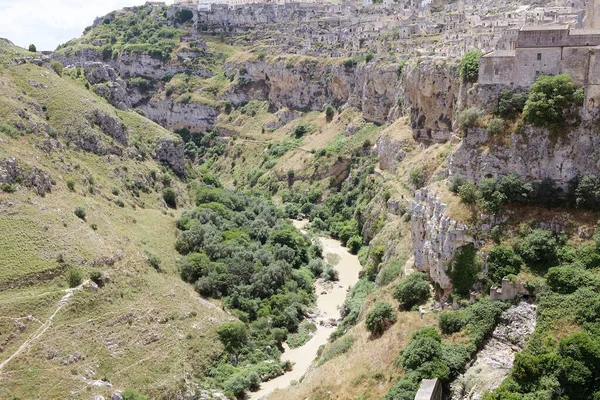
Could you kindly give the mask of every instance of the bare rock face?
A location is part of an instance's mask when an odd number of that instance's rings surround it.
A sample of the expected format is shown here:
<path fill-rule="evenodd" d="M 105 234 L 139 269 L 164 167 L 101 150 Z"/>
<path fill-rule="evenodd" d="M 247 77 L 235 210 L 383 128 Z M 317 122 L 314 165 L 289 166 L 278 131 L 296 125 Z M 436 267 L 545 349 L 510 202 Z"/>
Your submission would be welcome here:
<path fill-rule="evenodd" d="M 446 294 L 452 291 L 452 287 L 449 275 L 451 264 L 458 249 L 470 243 L 475 243 L 475 239 L 469 234 L 467 226 L 452 219 L 446 215 L 446 205 L 439 200 L 435 193 L 425 187 L 417 191 L 411 207 L 412 211 L 411 222 L 411 232 L 413 244 L 415 251 L 415 269 L 429 274 L 431 280 L 439 284 Z"/>
<path fill-rule="evenodd" d="M 126 127 L 121 120 L 117 117 L 113 117 L 109 115 L 105 114 L 98 110 L 93 110 L 88 116 L 88 120 L 99 126 L 103 133 L 111 137 L 124 146 L 128 146 L 128 142 L 127 131 Z"/>
<path fill-rule="evenodd" d="M 186 128 L 191 131 L 200 132 L 211 131 L 216 122 L 219 111 L 217 107 L 196 103 L 181 103 L 168 99 L 164 100 L 152 100 L 137 107 L 145 113 L 146 117 L 166 128 L 172 130 Z"/>
<path fill-rule="evenodd" d="M 114 63 L 114 68 L 118 71 L 120 76 L 125 79 L 130 77 L 141 76 L 157 80 L 168 74 L 174 74 L 187 71 L 192 67 L 183 62 L 177 63 L 167 62 L 146 54 L 134 54 L 123 52 Z M 202 77 L 210 77 L 212 74 L 208 70 L 194 65 L 193 69 L 195 74 Z M 199 52 L 196 57 L 203 56 Z"/>
<path fill-rule="evenodd" d="M 84 64 L 84 73 L 88 81 L 93 87 L 94 92 L 107 100 L 111 104 L 118 109 L 125 110 L 131 107 L 131 102 L 127 93 L 125 82 L 121 79 L 113 68 L 106 64 L 98 62 L 88 62 Z"/>
<path fill-rule="evenodd" d="M 409 107 L 414 138 L 420 141 L 438 143 L 449 141 L 453 131 L 453 123 L 456 119 L 458 98 L 460 90 L 459 68 L 457 64 L 438 59 L 425 59 L 415 64 L 407 63 L 402 73 L 404 90 L 403 94 L 404 106 Z"/>
<path fill-rule="evenodd" d="M 156 153 L 154 158 L 169 165 L 173 170 L 175 172 L 181 176 L 185 174 L 184 167 L 184 143 L 180 140 L 175 140 L 168 138 L 160 138 L 156 148 Z"/>
<path fill-rule="evenodd" d="M 600 151 L 600 138 L 595 132 L 594 127 L 584 123 L 580 127 L 560 136 L 554 134 L 543 128 L 525 126 L 521 132 L 511 134 L 504 140 L 493 140 L 484 128 L 469 129 L 460 146 L 450 158 L 449 167 L 450 175 L 460 175 L 469 180 L 476 182 L 488 176 L 498 178 L 513 172 L 518 174 L 527 181 L 541 181 L 547 178 L 553 180 L 558 186 L 566 188 L 569 180 L 577 176 L 596 174 L 600 171 L 600 161 L 597 156 Z M 480 151 L 483 146 L 488 149 L 484 152 Z"/>
<path fill-rule="evenodd" d="M 536 306 L 523 301 L 517 305 L 511 307 L 502 313 L 501 318 L 490 339 L 478 353 L 476 358 L 469 368 L 451 384 L 452 400 L 471 400 L 480 399 L 483 395 L 496 389 L 507 376 L 512 368 L 514 362 L 515 354 L 524 349 L 536 326 Z"/>
<path fill-rule="evenodd" d="M 31 167 L 23 164 L 23 162 L 16 158 L 8 158 L 6 159 L 0 160 L 0 184 L 8 183 L 11 184 L 21 184 L 34 190 L 37 194 L 42 196 L 51 191 L 52 185 L 52 177 L 44 171 L 36 167 Z"/>
<path fill-rule="evenodd" d="M 378 64 L 374 62 L 364 63 L 349 67 L 338 64 L 322 64 L 315 60 L 305 60 L 293 65 L 282 59 L 274 62 L 259 60 L 225 65 L 226 75 L 236 77 L 235 84 L 223 95 L 226 99 L 237 105 L 243 104 L 252 99 L 267 100 L 276 107 L 304 111 L 322 111 L 327 103 L 338 107 L 346 103 L 361 110 L 365 119 L 380 124 L 388 122 L 390 113 L 396 103 L 400 89 L 400 82 L 397 77 L 395 66 Z"/>

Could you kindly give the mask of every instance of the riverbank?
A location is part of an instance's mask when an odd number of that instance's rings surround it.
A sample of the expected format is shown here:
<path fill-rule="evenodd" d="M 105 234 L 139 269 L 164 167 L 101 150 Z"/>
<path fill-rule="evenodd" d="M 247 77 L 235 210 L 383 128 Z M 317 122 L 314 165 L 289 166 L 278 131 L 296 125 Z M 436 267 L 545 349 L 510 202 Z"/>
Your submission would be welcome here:
<path fill-rule="evenodd" d="M 259 391 L 251 393 L 248 398 L 252 400 L 266 399 L 275 390 L 288 388 L 294 381 L 299 381 L 309 369 L 316 356 L 320 347 L 327 343 L 328 338 L 335 328 L 326 322 L 332 319 L 338 320 L 340 316 L 339 309 L 343 305 L 348 291 L 359 279 L 359 273 L 362 268 L 357 256 L 350 254 L 346 248 L 338 241 L 333 239 L 320 237 L 319 240 L 323 248 L 323 256 L 334 255 L 339 256 L 339 262 L 333 267 L 339 272 L 339 281 L 325 285 L 318 279 L 315 284 L 315 290 L 317 294 L 315 316 L 313 321 L 316 325 L 317 329 L 309 341 L 296 349 L 290 349 L 285 343 L 282 361 L 292 361 L 293 365 L 292 370 L 270 381 L 262 383 Z M 295 227 L 305 233 L 304 229 L 309 221 L 305 220 L 299 221 L 295 220 L 293 223 Z"/>

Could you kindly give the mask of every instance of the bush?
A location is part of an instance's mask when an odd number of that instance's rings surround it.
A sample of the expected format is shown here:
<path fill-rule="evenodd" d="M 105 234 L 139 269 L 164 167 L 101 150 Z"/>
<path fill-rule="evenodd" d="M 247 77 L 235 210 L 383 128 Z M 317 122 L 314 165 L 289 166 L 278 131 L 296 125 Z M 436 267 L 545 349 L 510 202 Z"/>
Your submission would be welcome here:
<path fill-rule="evenodd" d="M 69 285 L 69 287 L 74 288 L 80 285 L 83 281 L 83 276 L 81 272 L 81 271 L 74 269 L 70 269 L 67 273 L 67 281 Z"/>
<path fill-rule="evenodd" d="M 75 183 L 72 179 L 68 179 L 66 183 L 68 188 L 70 191 L 74 191 Z"/>
<path fill-rule="evenodd" d="M 483 53 L 478 50 L 473 50 L 466 53 L 463 57 L 461 61 L 460 70 L 460 74 L 464 81 L 473 83 L 477 81 L 478 77 L 479 65 L 479 60 Z"/>
<path fill-rule="evenodd" d="M 298 125 L 294 130 L 293 132 L 293 136 L 296 138 L 300 138 L 304 136 L 304 135 L 308 133 L 308 127 L 304 125 Z"/>
<path fill-rule="evenodd" d="M 141 77 L 133 77 L 135 78 L 130 78 L 127 82 L 129 86 L 137 88 L 141 93 L 145 93 L 152 89 L 152 81 L 148 79 Z"/>
<path fill-rule="evenodd" d="M 463 203 L 468 204 L 475 204 L 479 198 L 480 195 L 475 185 L 471 182 L 467 182 L 459 187 L 458 192 L 460 198 Z"/>
<path fill-rule="evenodd" d="M 63 69 L 63 65 L 58 61 L 51 61 L 51 67 L 52 69 L 57 75 L 62 77 Z"/>
<path fill-rule="evenodd" d="M 167 205 L 171 208 L 177 208 L 177 199 L 176 201 L 177 196 L 175 191 L 171 188 L 167 188 L 163 189 L 162 194 L 164 200 Z"/>
<path fill-rule="evenodd" d="M 180 24 L 182 24 L 189 21 L 193 19 L 193 13 L 191 10 L 187 9 L 180 9 L 175 15 L 175 20 L 174 18 L 175 23 Z"/>
<path fill-rule="evenodd" d="M 562 267 L 554 267 L 549 269 L 546 278 L 548 286 L 555 292 L 563 294 L 570 294 L 582 287 L 591 287 L 595 289 L 599 288 L 599 281 L 592 272 L 580 268 L 564 266 Z"/>
<path fill-rule="evenodd" d="M 145 251 L 148 263 L 158 272 L 162 271 L 161 270 L 161 261 L 159 257 L 152 253 L 147 251 Z"/>
<path fill-rule="evenodd" d="M 403 309 L 408 310 L 412 309 L 414 306 L 424 304 L 430 297 L 430 286 L 428 282 L 427 277 L 424 273 L 416 272 L 409 275 L 397 285 L 394 291 L 393 296 L 400 304 Z"/>
<path fill-rule="evenodd" d="M 411 170 L 410 169 L 409 175 L 409 179 L 411 184 L 417 189 L 421 188 L 424 185 L 425 181 L 425 177 L 423 169 L 419 167 Z"/>
<path fill-rule="evenodd" d="M 513 118 L 517 115 L 523 112 L 523 109 L 527 100 L 528 93 L 524 92 L 516 93 L 505 87 L 500 93 L 498 100 L 498 104 L 494 111 L 498 115 L 508 118 Z"/>
<path fill-rule="evenodd" d="M 439 325 L 441 332 L 448 335 L 453 333 L 458 332 L 468 323 L 467 318 L 464 311 L 460 310 L 455 311 L 444 311 L 438 315 Z"/>
<path fill-rule="evenodd" d="M 335 281 L 339 280 L 339 273 L 336 269 L 331 266 L 327 265 L 323 270 L 321 276 L 324 280 L 329 281 Z"/>
<path fill-rule="evenodd" d="M 30 52 L 34 52 L 33 53 L 37 52 L 36 46 L 34 44 L 30 44 L 28 48 L 29 53 Z"/>
<path fill-rule="evenodd" d="M 90 273 L 90 280 L 100 287 L 104 286 L 104 282 L 102 278 L 103 275 L 102 272 L 95 270 Z"/>
<path fill-rule="evenodd" d="M 371 61 L 374 57 L 374 54 L 372 52 L 368 52 L 367 54 L 366 52 L 365 58 L 365 62 L 367 63 Z"/>
<path fill-rule="evenodd" d="M 486 130 L 487 133 L 491 135 L 495 135 L 500 133 L 504 131 L 505 127 L 505 122 L 503 119 L 499 118 L 492 118 L 488 123 Z"/>
<path fill-rule="evenodd" d="M 330 122 L 335 114 L 335 110 L 334 107 L 329 104 L 327 104 L 325 108 L 326 119 Z"/>
<path fill-rule="evenodd" d="M 381 287 L 386 285 L 390 283 L 400 276 L 402 272 L 404 265 L 403 260 L 394 260 L 380 270 L 376 278 L 376 284 Z"/>
<path fill-rule="evenodd" d="M 389 303 L 381 302 L 376 302 L 366 316 L 366 328 L 374 335 L 380 335 L 392 324 L 396 321 L 396 317 L 395 312 L 393 308 Z"/>
<path fill-rule="evenodd" d="M 461 186 L 465 184 L 466 182 L 464 178 L 460 175 L 457 175 L 452 178 L 450 183 L 449 190 L 454 193 L 458 193 Z"/>
<path fill-rule="evenodd" d="M 220 325 L 217 330 L 217 334 L 226 351 L 235 354 L 243 347 L 248 338 L 248 333 L 246 325 L 241 322 L 228 322 Z"/>
<path fill-rule="evenodd" d="M 126 389 L 121 393 L 121 397 L 125 400 L 146 400 L 149 398 L 131 389 Z"/>
<path fill-rule="evenodd" d="M 347 246 L 351 254 L 357 254 L 360 249 L 362 246 L 362 238 L 359 236 L 352 236 L 347 242 Z"/>
<path fill-rule="evenodd" d="M 542 75 L 538 77 L 535 82 L 531 85 L 530 90 L 523 112 L 524 119 L 528 122 L 540 126 L 546 126 L 554 124 L 560 126 L 564 124 L 565 119 L 564 112 L 565 108 L 570 107 L 572 103 L 576 103 L 575 94 L 575 89 L 569 75 L 565 74 L 553 76 Z"/>
<path fill-rule="evenodd" d="M 486 263 L 488 272 L 488 275 L 493 282 L 497 284 L 501 283 L 502 279 L 507 276 L 512 274 L 517 275 L 520 271 L 523 261 L 520 256 L 516 254 L 512 248 L 504 245 L 498 245 L 491 248 L 488 255 Z"/>
<path fill-rule="evenodd" d="M 476 123 L 482 114 L 483 113 L 481 109 L 475 107 L 471 107 L 462 111 L 459 115 L 459 126 L 461 130 L 465 133 L 470 128 L 474 127 Z"/>
<path fill-rule="evenodd" d="M 74 213 L 77 217 L 83 220 L 87 219 L 86 218 L 86 212 L 84 208 L 80 206 L 79 206 L 75 208 Z"/>
<path fill-rule="evenodd" d="M 0 187 L 3 192 L 10 193 L 14 193 L 16 190 L 14 186 L 12 184 L 8 183 L 4 183 Z"/>
<path fill-rule="evenodd" d="M 555 266 L 558 260 L 558 254 L 557 250 L 558 244 L 556 239 L 551 231 L 540 229 L 535 229 L 520 239 L 517 245 L 517 251 L 527 265 L 536 270 L 545 270 L 553 266 Z"/>

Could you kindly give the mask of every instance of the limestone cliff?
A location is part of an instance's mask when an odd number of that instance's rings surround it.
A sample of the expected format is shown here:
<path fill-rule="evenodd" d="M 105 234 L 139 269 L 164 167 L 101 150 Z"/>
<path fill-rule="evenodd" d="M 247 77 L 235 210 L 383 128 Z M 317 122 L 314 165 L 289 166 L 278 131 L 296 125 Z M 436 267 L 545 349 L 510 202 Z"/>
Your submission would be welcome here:
<path fill-rule="evenodd" d="M 467 226 L 450 218 L 446 212 L 446 205 L 437 196 L 433 190 L 425 188 L 417 191 L 411 207 L 411 232 L 415 256 L 415 269 L 428 273 L 432 281 L 440 285 L 446 295 L 450 292 L 452 287 L 449 276 L 449 269 L 455 254 L 459 248 L 476 241 L 470 234 Z"/>
<path fill-rule="evenodd" d="M 396 66 L 380 64 L 373 62 L 362 62 L 348 68 L 339 63 L 324 63 L 316 59 L 307 59 L 293 64 L 282 57 L 271 60 L 261 59 L 236 63 L 227 63 L 225 67 L 226 75 L 235 78 L 234 84 L 223 96 L 237 105 L 245 103 L 252 99 L 269 100 L 276 108 L 287 108 L 305 111 L 322 110 L 327 103 L 336 106 L 347 104 L 361 110 L 366 120 L 380 124 L 389 122 L 391 118 L 390 113 L 394 108 L 400 91 L 400 82 L 396 74 Z"/>
<path fill-rule="evenodd" d="M 414 138 L 419 141 L 441 143 L 449 140 L 453 131 L 453 126 L 457 116 L 460 87 L 459 69 L 457 64 L 444 59 L 436 58 L 428 58 L 416 61 L 409 61 L 405 66 L 402 72 L 403 77 L 402 81 L 404 106 L 410 110 L 411 122 Z"/>
<path fill-rule="evenodd" d="M 517 133 L 506 134 L 502 138 L 494 137 L 487 133 L 485 128 L 473 128 L 468 131 L 457 150 L 450 156 L 449 169 L 450 175 L 460 175 L 469 180 L 477 182 L 483 178 L 490 176 L 497 178 L 513 172 L 518 174 L 527 181 L 540 181 L 544 179 L 551 179 L 559 186 L 565 188 L 570 179 L 588 174 L 597 174 L 600 170 L 600 162 L 597 156 L 600 150 L 600 140 L 594 128 L 583 123 L 581 126 L 561 135 L 555 134 L 543 128 L 527 126 Z"/>

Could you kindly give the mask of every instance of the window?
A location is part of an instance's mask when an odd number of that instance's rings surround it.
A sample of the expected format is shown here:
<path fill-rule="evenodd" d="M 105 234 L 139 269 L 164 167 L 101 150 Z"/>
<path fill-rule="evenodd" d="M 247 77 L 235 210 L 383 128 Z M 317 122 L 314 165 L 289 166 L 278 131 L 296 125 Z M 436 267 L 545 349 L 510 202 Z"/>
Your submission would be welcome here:
<path fill-rule="evenodd" d="M 499 73 L 499 72 L 498 68 L 495 68 L 494 73 L 496 75 L 500 74 Z"/>
<path fill-rule="evenodd" d="M 536 38 L 536 44 L 540 44 L 541 42 L 541 38 L 537 37 L 539 38 Z"/>
<path fill-rule="evenodd" d="M 536 77 L 540 75 L 540 71 L 536 71 L 535 74 Z"/>
<path fill-rule="evenodd" d="M 537 60 L 541 60 L 542 58 L 542 54 L 541 53 L 537 53 Z"/>
<path fill-rule="evenodd" d="M 554 43 L 555 43 L 556 39 L 557 38 L 553 36 L 551 39 L 551 42 Z"/>

